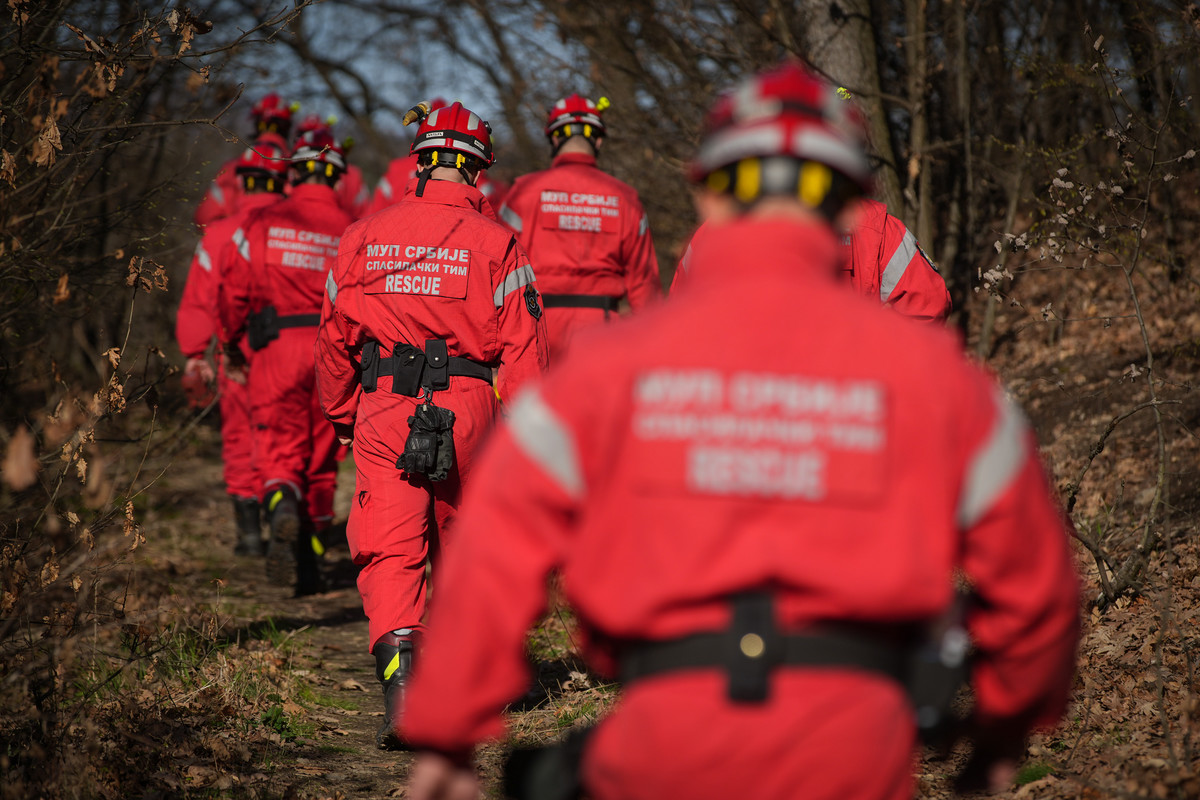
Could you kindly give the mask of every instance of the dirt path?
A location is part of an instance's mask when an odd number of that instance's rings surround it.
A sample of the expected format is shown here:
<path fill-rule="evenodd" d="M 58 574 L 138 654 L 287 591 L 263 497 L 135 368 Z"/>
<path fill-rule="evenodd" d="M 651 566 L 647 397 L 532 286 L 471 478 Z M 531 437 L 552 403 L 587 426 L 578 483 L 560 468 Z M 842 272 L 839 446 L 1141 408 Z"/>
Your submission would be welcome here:
<path fill-rule="evenodd" d="M 374 736 L 382 718 L 382 697 L 367 646 L 367 625 L 355 583 L 356 572 L 344 538 L 344 522 L 354 481 L 352 461 L 340 469 L 334 533 L 324 567 L 329 589 L 318 595 L 294 599 L 291 589 L 271 585 L 265 578 L 263 558 L 233 556 L 234 534 L 231 510 L 220 488 L 220 464 L 213 457 L 210 435 L 202 431 L 196 452 L 177 461 L 168 477 L 156 488 L 147 525 L 147 549 L 154 560 L 164 560 L 179 589 L 199 598 L 218 590 L 214 609 L 221 637 L 232 642 L 271 641 L 283 657 L 278 667 L 299 690 L 299 697 L 282 698 L 283 730 L 273 749 L 251 752 L 247 772 L 236 779 L 253 797 L 288 798 L 399 798 L 412 755 L 378 751 Z"/>

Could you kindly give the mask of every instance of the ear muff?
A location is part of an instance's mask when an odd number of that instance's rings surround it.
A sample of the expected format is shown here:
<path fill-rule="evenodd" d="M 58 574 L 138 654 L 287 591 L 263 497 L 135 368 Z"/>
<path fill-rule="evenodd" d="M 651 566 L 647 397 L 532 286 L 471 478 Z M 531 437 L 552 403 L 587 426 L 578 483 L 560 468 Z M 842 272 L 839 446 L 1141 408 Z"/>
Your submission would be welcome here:
<path fill-rule="evenodd" d="M 325 166 L 325 177 L 332 178 L 334 173 L 334 165 L 327 163 Z"/>
<path fill-rule="evenodd" d="M 820 208 L 824 202 L 833 184 L 833 175 L 831 169 L 827 166 L 818 162 L 806 161 L 801 165 L 798 182 L 798 194 L 800 201 L 813 208 Z"/>
<path fill-rule="evenodd" d="M 735 180 L 733 189 L 735 198 L 743 204 L 748 204 L 758 198 L 761 185 L 761 161 L 755 157 L 739 161 L 736 166 Z"/>
<path fill-rule="evenodd" d="M 255 190 L 255 177 L 252 175 L 250 175 L 245 178 L 245 186 L 247 190 Z"/>

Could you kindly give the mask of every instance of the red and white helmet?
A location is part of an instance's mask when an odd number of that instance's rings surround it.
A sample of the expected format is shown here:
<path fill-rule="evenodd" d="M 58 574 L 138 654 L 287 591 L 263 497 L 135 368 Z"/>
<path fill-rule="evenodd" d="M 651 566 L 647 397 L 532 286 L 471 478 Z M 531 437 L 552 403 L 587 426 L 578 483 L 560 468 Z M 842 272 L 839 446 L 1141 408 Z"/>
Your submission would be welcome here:
<path fill-rule="evenodd" d="M 260 135 L 248 149 L 241 156 L 235 168 L 235 173 L 240 176 L 260 176 L 285 180 L 290 163 L 287 141 L 277 133 L 265 133 Z"/>
<path fill-rule="evenodd" d="M 409 153 L 419 155 L 432 151 L 436 160 L 443 152 L 448 156 L 445 166 L 462 168 L 456 157 L 461 155 L 479 160 L 484 169 L 496 163 L 492 146 L 490 125 L 457 101 L 448 106 L 432 109 L 421 121 Z"/>
<path fill-rule="evenodd" d="M 294 144 L 291 157 L 292 167 L 302 175 L 315 173 L 319 171 L 328 178 L 333 178 L 345 171 L 347 165 L 344 148 L 336 141 L 329 129 L 311 130 L 301 135 Z"/>
<path fill-rule="evenodd" d="M 559 100 L 549 109 L 544 133 L 552 142 L 559 137 L 566 138 L 576 135 L 583 135 L 590 140 L 605 136 L 606 128 L 600 114 L 609 107 L 609 101 L 605 96 L 595 103 L 583 96 L 576 93 Z"/>
<path fill-rule="evenodd" d="M 290 130 L 294 112 L 298 110 L 298 104 L 285 105 L 278 94 L 270 93 L 261 97 L 251 110 L 251 116 L 254 120 L 258 131 L 276 133 L 286 137 Z"/>
<path fill-rule="evenodd" d="M 337 123 L 337 118 L 333 115 L 323 118 L 314 113 L 306 115 L 297 126 L 296 132 L 299 137 L 311 131 L 322 130 L 332 132 L 332 128 Z"/>
<path fill-rule="evenodd" d="M 709 112 L 704 136 L 698 152 L 689 166 L 689 177 L 696 182 L 714 183 L 713 174 L 743 162 L 754 163 L 779 157 L 796 161 L 822 164 L 845 177 L 861 191 L 869 191 L 872 171 L 866 155 L 866 129 L 861 114 L 854 105 L 839 98 L 835 88 L 798 62 L 790 61 L 769 71 L 753 76 L 720 97 Z M 761 179 L 765 182 L 768 178 L 764 169 Z"/>

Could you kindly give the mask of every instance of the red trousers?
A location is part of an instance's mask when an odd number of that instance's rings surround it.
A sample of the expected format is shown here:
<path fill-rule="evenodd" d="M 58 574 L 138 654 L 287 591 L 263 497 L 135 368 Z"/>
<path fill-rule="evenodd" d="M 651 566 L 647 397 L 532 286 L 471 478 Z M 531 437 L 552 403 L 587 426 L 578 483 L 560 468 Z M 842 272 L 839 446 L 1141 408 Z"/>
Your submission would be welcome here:
<path fill-rule="evenodd" d="M 360 567 L 358 586 L 369 623 L 370 648 L 386 633 L 402 628 L 423 629 L 427 597 L 426 565 L 444 546 L 479 444 L 498 416 L 498 405 L 491 385 L 473 378 L 452 377 L 450 389 L 433 394 L 434 404 L 454 411 L 455 468 L 446 480 L 434 483 L 421 476 L 408 476 L 395 465 L 409 433 L 408 419 L 418 403 L 415 398 L 394 394 L 382 386 L 375 392 L 362 395 L 355 426 L 354 450 L 356 489 L 347 525 L 347 539 L 353 559 Z"/>
<path fill-rule="evenodd" d="M 323 414 L 316 391 L 313 350 L 316 328 L 290 328 L 281 331 L 280 337 L 255 354 L 250 371 L 251 418 L 255 429 L 255 460 L 263 481 L 262 496 L 266 497 L 281 486 L 289 486 L 302 500 L 302 506 L 318 530 L 328 526 L 333 514 L 333 501 L 336 482 L 338 445 L 333 427 Z"/>
<path fill-rule="evenodd" d="M 599 726 L 584 755 L 583 774 L 588 796 L 600 800 L 658 800 L 675 796 L 702 800 L 750 797 L 763 800 L 909 800 L 913 795 L 914 737 L 911 713 L 901 687 L 887 678 L 854 671 L 787 668 L 777 669 L 770 679 L 770 703 L 732 703 L 727 697 L 727 676 L 715 670 L 665 674 L 628 686 L 618 705 Z"/>
<path fill-rule="evenodd" d="M 592 308 L 564 307 L 550 307 L 543 310 L 550 347 L 551 363 L 561 357 L 578 331 L 616 318 L 619 313 Z"/>
<path fill-rule="evenodd" d="M 223 476 L 227 493 L 236 497 L 249 497 L 260 498 L 263 483 L 254 460 L 254 444 L 250 416 L 248 387 L 226 378 L 223 360 L 219 363 L 217 384 L 220 394 L 219 407 L 221 419 L 222 453 L 224 469 Z"/>

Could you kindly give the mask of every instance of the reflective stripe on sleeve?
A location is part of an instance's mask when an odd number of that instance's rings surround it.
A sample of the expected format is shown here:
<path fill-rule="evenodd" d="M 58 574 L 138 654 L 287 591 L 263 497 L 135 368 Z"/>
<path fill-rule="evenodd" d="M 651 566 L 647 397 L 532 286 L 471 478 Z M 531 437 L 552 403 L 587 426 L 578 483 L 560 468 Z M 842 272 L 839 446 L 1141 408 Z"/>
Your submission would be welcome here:
<path fill-rule="evenodd" d="M 248 240 L 243 230 L 239 227 L 233 234 L 232 239 L 240 256 L 246 261 L 250 261 L 250 248 Z"/>
<path fill-rule="evenodd" d="M 505 298 L 511 293 L 536 280 L 531 264 L 525 263 L 508 274 L 503 283 L 496 291 L 494 295 L 494 304 L 497 309 L 502 308 Z"/>
<path fill-rule="evenodd" d="M 899 245 L 889 260 L 881 276 L 880 301 L 886 303 L 905 273 L 908 266 L 918 251 L 916 239 L 911 232 L 906 230 Z"/>
<path fill-rule="evenodd" d="M 219 184 L 220 183 L 213 182 L 210 187 L 209 193 L 213 200 L 219 204 L 223 204 L 225 199 L 223 191 Z"/>
<path fill-rule="evenodd" d="M 393 194 L 392 187 L 386 177 L 381 178 L 377 187 L 378 192 L 385 198 L 390 200 Z"/>
<path fill-rule="evenodd" d="M 964 530 L 977 523 L 1011 484 L 1023 466 L 1028 455 L 1026 448 L 1026 436 L 1027 424 L 1021 411 L 997 387 L 996 391 L 997 419 L 990 436 L 971 457 L 958 510 L 958 522 Z"/>
<path fill-rule="evenodd" d="M 337 290 L 337 286 L 332 272 L 327 274 L 326 291 L 332 305 L 336 302 Z"/>
<path fill-rule="evenodd" d="M 206 271 L 212 272 L 212 262 L 211 258 L 201 242 L 196 247 L 195 257 L 199 265 Z"/>
<path fill-rule="evenodd" d="M 508 427 L 519 450 L 542 469 L 557 485 L 573 499 L 581 498 L 584 491 L 583 479 L 572 434 L 565 424 L 543 400 L 535 388 L 522 393 L 514 403 L 507 421 Z"/>
<path fill-rule="evenodd" d="M 643 236 L 647 233 L 649 225 L 648 216 L 643 214 L 639 224 L 639 228 L 638 235 L 639 237 Z"/>
<path fill-rule="evenodd" d="M 501 206 L 499 214 L 504 221 L 517 232 L 523 231 L 523 223 L 520 216 L 505 204 Z"/>

